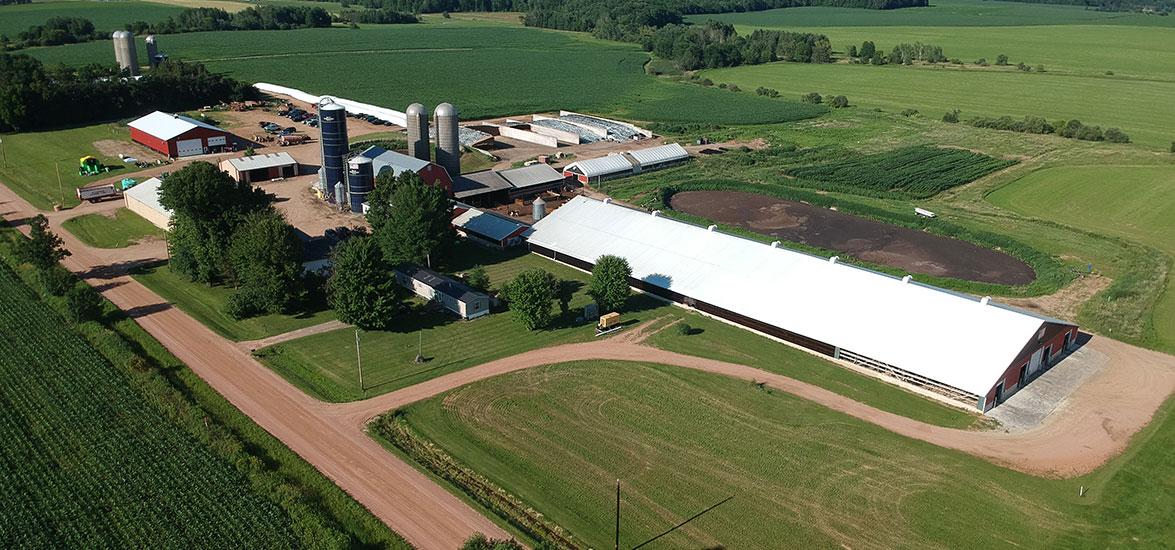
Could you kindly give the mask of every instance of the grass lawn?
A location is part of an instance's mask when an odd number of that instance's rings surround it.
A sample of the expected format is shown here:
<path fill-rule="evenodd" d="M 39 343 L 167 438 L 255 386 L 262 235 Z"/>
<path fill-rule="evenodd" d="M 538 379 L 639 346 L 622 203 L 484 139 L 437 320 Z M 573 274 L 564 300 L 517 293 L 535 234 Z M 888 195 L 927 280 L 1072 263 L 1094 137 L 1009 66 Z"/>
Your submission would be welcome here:
<path fill-rule="evenodd" d="M 98 213 L 84 215 L 69 219 L 62 223 L 63 227 L 87 245 L 100 248 L 123 248 L 149 237 L 164 238 L 165 232 L 133 212 L 125 208 L 119 208 L 110 216 Z"/>
<path fill-rule="evenodd" d="M 162 297 L 219 334 L 234 341 L 243 341 L 263 338 L 326 322 L 335 319 L 333 311 L 325 308 L 297 315 L 267 315 L 241 320 L 236 320 L 224 313 L 224 305 L 234 290 L 220 286 L 210 286 L 200 283 L 194 283 L 175 273 L 164 264 L 154 267 L 144 268 L 134 274 L 134 278 Z"/>
<path fill-rule="evenodd" d="M 1151 246 L 1171 257 L 1175 257 L 1175 164 L 1156 166 L 1124 166 L 1106 165 L 1054 167 L 1036 171 L 994 191 L 986 198 L 994 204 L 1023 214 L 1053 221 L 1093 232 L 1122 237 Z M 1166 290 L 1155 307 L 1152 318 L 1160 349 L 1175 351 L 1175 279 L 1168 277 Z"/>
<path fill-rule="evenodd" d="M 61 203 L 68 207 L 79 204 L 75 189 L 97 181 L 94 176 L 82 176 L 78 174 L 79 159 L 84 156 L 94 156 L 114 170 L 96 177 L 103 179 L 116 176 L 127 176 L 139 170 L 115 157 L 104 157 L 93 147 L 93 143 L 100 140 L 130 141 L 129 131 L 125 126 L 111 123 L 67 129 L 1 135 L 3 151 L 8 162 L 0 161 L 0 181 L 41 210 L 51 210 L 54 203 Z M 61 187 L 56 184 L 59 170 Z"/>
<path fill-rule="evenodd" d="M 631 547 L 729 496 L 734 498 L 657 543 L 660 548 L 730 547 L 737 548 L 810 547 L 967 547 L 981 540 L 983 546 L 1097 548 L 1116 545 L 1161 546 L 1172 537 L 1170 475 L 1175 459 L 1168 446 L 1175 440 L 1170 401 L 1125 455 L 1085 478 L 1056 481 L 1019 474 L 962 454 L 908 439 L 784 393 L 763 391 L 736 379 L 670 367 L 616 362 L 585 362 L 530 369 L 474 383 L 406 408 L 404 417 L 413 430 L 565 528 L 587 546 L 604 547 L 612 544 L 614 480 L 622 480 L 621 541 Z M 1088 489 L 1084 499 L 1076 496 L 1080 485 Z"/>

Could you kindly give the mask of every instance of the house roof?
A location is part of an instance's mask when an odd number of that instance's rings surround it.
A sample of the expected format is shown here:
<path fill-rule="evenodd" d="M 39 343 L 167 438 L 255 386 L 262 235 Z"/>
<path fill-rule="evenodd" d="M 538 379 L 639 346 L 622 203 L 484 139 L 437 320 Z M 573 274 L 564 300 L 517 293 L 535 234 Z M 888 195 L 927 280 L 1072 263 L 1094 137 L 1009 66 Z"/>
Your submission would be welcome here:
<path fill-rule="evenodd" d="M 485 170 L 456 177 L 453 182 L 454 197 L 460 199 L 512 188 L 511 184 L 496 171 L 492 170 Z"/>
<path fill-rule="evenodd" d="M 159 202 L 159 198 L 160 186 L 162 182 L 160 179 L 152 177 L 124 191 L 124 197 L 135 200 L 145 205 L 149 208 L 166 216 L 169 220 L 172 216 L 172 211 L 162 206 Z"/>
<path fill-rule="evenodd" d="M 562 181 L 564 177 L 561 172 L 544 163 L 536 163 L 529 166 L 509 169 L 499 171 L 498 174 L 507 181 L 515 188 L 525 188 L 535 186 L 546 185 L 557 182 Z"/>
<path fill-rule="evenodd" d="M 452 278 L 445 276 L 426 268 L 409 264 L 405 264 L 396 268 L 397 271 L 432 288 L 437 292 L 446 295 L 463 302 L 467 303 L 479 298 L 489 298 L 486 294 L 475 290 L 467 285 Z"/>
<path fill-rule="evenodd" d="M 128 123 L 129 127 L 139 130 L 160 139 L 169 140 L 193 129 L 199 127 L 222 132 L 226 132 L 220 128 L 198 120 L 181 115 L 175 115 L 156 111 Z"/>
<path fill-rule="evenodd" d="M 501 241 L 513 235 L 521 229 L 526 229 L 528 225 L 474 208 L 470 208 L 453 219 L 452 224 L 457 227 L 478 234 L 495 241 Z"/>
<path fill-rule="evenodd" d="M 237 171 L 246 171 L 258 169 L 287 166 L 297 164 L 291 155 L 285 152 L 265 154 L 226 159 Z"/>
<path fill-rule="evenodd" d="M 361 152 L 360 156 L 370 158 L 372 162 L 373 173 L 376 177 L 385 170 L 391 169 L 394 175 L 398 176 L 405 171 L 418 172 L 427 167 L 431 162 L 423 160 L 404 154 L 389 150 L 376 146 L 372 146 Z"/>
<path fill-rule="evenodd" d="M 630 171 L 634 168 L 633 163 L 628 156 L 621 154 L 615 154 L 602 157 L 574 162 L 566 166 L 564 170 L 576 171 L 588 177 L 594 177 L 607 175 L 615 173 Z"/>
<path fill-rule="evenodd" d="M 534 224 L 529 242 L 591 263 L 604 254 L 618 255 L 628 260 L 637 279 L 885 363 L 976 395 L 985 396 L 1045 322 L 1065 323 L 953 292 L 738 237 L 616 205 L 578 196 Z"/>
<path fill-rule="evenodd" d="M 643 167 L 651 166 L 663 163 L 686 159 L 690 156 L 688 153 L 679 143 L 673 143 L 655 147 L 632 151 L 629 154 Z"/>

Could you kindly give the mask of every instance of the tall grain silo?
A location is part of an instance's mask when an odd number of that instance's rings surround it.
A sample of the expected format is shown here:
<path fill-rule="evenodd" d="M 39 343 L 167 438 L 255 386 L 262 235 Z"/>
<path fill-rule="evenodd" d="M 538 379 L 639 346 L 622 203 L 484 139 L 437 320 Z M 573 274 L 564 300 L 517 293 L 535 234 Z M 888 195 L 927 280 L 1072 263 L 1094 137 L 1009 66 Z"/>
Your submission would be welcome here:
<path fill-rule="evenodd" d="M 419 103 L 413 103 L 406 110 L 408 142 L 408 155 L 420 160 L 430 161 L 429 128 L 428 114 L 423 105 Z"/>
<path fill-rule="evenodd" d="M 346 178 L 345 168 L 343 159 L 348 150 L 349 145 L 346 124 L 346 112 L 344 107 L 336 103 L 330 98 L 324 98 L 319 102 L 318 109 L 322 158 L 322 165 L 319 172 L 320 178 L 320 188 L 324 194 L 328 194 L 334 188 L 335 184 L 344 182 Z"/>
<path fill-rule="evenodd" d="M 349 161 L 348 172 L 348 192 L 351 211 L 355 213 L 363 213 L 362 204 L 366 202 L 368 193 L 373 189 L 373 168 L 372 159 L 364 156 L 356 156 Z"/>
<path fill-rule="evenodd" d="M 437 106 L 434 112 L 437 139 L 436 154 L 436 163 L 444 168 L 452 178 L 457 178 L 460 174 L 460 156 L 461 152 L 459 140 L 459 122 L 457 109 L 451 104 L 446 102 Z"/>
<path fill-rule="evenodd" d="M 139 73 L 139 67 L 137 53 L 135 47 L 134 35 L 127 31 L 117 31 L 112 34 L 112 38 L 117 62 L 121 70 L 127 70 L 131 76 L 137 76 Z"/>
<path fill-rule="evenodd" d="M 148 57 L 148 63 L 151 68 L 155 68 L 159 63 L 159 53 L 156 35 L 148 35 L 145 39 L 146 49 Z"/>

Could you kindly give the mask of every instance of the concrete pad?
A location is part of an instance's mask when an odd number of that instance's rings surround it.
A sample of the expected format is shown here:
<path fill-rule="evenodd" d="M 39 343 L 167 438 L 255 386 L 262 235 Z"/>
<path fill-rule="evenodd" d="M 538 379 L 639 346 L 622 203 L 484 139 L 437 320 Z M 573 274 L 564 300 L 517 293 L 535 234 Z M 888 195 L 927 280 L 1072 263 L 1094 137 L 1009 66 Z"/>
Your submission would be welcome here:
<path fill-rule="evenodd" d="M 988 412 L 987 416 L 996 419 L 1004 429 L 1011 433 L 1022 432 L 1038 427 L 1047 418 L 1066 403 L 1075 390 L 1093 375 L 1101 371 L 1108 363 L 1108 357 L 1086 345 L 1071 352 L 1052 367 L 1041 374 L 999 405 Z"/>

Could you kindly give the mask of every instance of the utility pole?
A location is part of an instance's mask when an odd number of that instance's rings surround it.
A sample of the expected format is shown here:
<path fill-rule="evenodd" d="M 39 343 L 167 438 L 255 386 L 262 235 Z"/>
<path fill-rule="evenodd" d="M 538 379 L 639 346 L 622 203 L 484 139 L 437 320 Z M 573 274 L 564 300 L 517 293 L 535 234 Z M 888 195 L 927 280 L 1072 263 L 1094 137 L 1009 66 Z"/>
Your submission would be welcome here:
<path fill-rule="evenodd" d="M 620 546 L 619 543 L 620 532 L 619 534 L 620 526 L 620 480 L 616 479 L 616 500 L 615 523 L 615 550 L 619 550 Z"/>
<path fill-rule="evenodd" d="M 4 139 L 0 138 L 0 157 L 2 157 L 3 166 L 7 167 L 6 151 L 3 147 L 3 140 Z"/>
<path fill-rule="evenodd" d="M 60 202 L 62 208 L 64 208 L 64 197 L 63 186 L 60 174 L 59 165 L 59 161 L 54 161 L 56 175 L 59 186 Z"/>
<path fill-rule="evenodd" d="M 360 340 L 359 329 L 355 328 L 355 340 L 357 359 L 359 383 L 361 391 L 365 397 L 365 389 L 363 381 L 360 347 Z"/>

